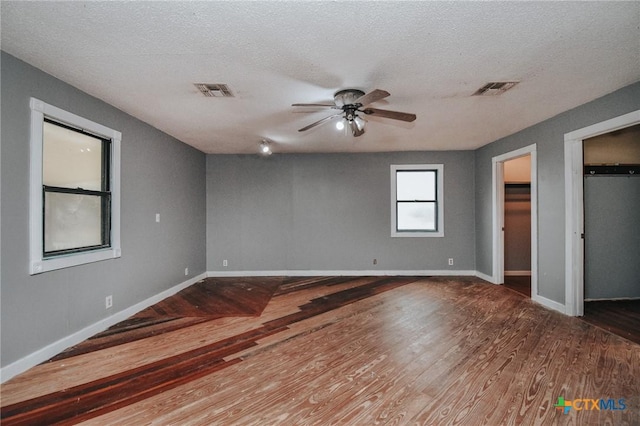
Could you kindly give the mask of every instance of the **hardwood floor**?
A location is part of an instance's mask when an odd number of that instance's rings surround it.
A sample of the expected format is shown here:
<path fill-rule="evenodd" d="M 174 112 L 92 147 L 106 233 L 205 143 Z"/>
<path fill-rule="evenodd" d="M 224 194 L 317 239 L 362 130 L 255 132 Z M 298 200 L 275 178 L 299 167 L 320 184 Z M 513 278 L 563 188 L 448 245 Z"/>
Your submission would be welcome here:
<path fill-rule="evenodd" d="M 584 303 L 584 315 L 580 319 L 636 343 L 640 344 L 640 300 L 620 300 L 616 301 L 596 301 Z M 527 297 L 531 297 L 531 276 L 505 276 L 504 287 L 509 288 L 522 294 Z"/>
<path fill-rule="evenodd" d="M 527 297 L 531 297 L 531 276 L 504 276 L 504 286 L 520 293 Z"/>
<path fill-rule="evenodd" d="M 490 424 L 640 424 L 640 346 L 582 321 L 553 312 L 508 289 L 469 277 L 339 277 L 293 278 L 273 277 L 244 279 L 230 278 L 204 281 L 1 385 L 2 424 L 90 424 L 103 425 L 178 424 L 182 425 L 345 424 Z M 554 407 L 560 396 L 569 401 L 580 399 L 624 399 L 625 410 L 571 410 L 566 414 Z"/>
<path fill-rule="evenodd" d="M 584 303 L 584 315 L 582 319 L 591 324 L 595 325 L 634 342 L 640 344 L 640 300 L 620 300 L 616 301 L 593 301 Z"/>

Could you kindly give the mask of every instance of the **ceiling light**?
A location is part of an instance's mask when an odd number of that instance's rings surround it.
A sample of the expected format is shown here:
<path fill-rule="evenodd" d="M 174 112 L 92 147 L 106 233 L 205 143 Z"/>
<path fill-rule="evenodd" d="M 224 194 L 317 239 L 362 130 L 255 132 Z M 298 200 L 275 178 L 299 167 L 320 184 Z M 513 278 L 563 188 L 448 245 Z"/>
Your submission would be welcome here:
<path fill-rule="evenodd" d="M 262 141 L 259 146 L 260 152 L 263 156 L 268 156 L 272 154 L 272 153 L 269 142 L 266 140 L 262 140 Z"/>
<path fill-rule="evenodd" d="M 339 120 L 341 121 L 336 122 L 336 128 L 339 130 L 343 130 L 345 126 L 343 120 Z"/>

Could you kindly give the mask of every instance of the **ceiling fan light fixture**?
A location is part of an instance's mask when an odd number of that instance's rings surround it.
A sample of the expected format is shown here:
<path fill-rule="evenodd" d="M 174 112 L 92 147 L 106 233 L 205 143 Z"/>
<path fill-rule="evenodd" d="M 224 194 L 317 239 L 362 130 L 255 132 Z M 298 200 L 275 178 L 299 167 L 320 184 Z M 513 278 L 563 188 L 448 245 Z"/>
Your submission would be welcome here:
<path fill-rule="evenodd" d="M 358 115 L 359 113 L 408 122 L 412 122 L 416 120 L 416 114 L 368 107 L 369 104 L 379 101 L 389 96 L 389 92 L 384 90 L 376 89 L 366 94 L 360 90 L 356 89 L 346 89 L 335 92 L 333 105 L 324 103 L 296 103 L 291 106 L 321 107 L 341 110 L 341 112 L 331 115 L 310 124 L 298 130 L 299 132 L 303 132 L 322 124 L 335 118 L 340 117 L 340 121 L 336 123 L 336 128 L 339 130 L 349 127 L 354 137 L 362 136 L 366 122 L 367 121 Z"/>
<path fill-rule="evenodd" d="M 273 153 L 272 152 L 270 144 L 267 140 L 262 140 L 259 146 L 259 150 L 261 155 L 265 156 L 269 156 Z"/>

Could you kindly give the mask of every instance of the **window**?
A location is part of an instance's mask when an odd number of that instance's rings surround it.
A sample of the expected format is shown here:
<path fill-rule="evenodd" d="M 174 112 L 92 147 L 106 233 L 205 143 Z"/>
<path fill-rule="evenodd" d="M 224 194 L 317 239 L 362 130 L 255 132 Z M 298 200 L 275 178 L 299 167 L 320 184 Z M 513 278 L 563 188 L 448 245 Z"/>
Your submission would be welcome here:
<path fill-rule="evenodd" d="M 111 141 L 52 121 L 45 117 L 43 125 L 43 188 L 44 208 L 43 213 L 44 257 L 108 247 L 110 243 L 110 210 L 111 198 L 109 172 L 110 148 Z"/>
<path fill-rule="evenodd" d="M 32 98 L 31 103 L 30 236 L 30 273 L 35 274 L 48 271 L 117 257 L 121 256 L 120 245 L 119 181 L 121 133 Z"/>
<path fill-rule="evenodd" d="M 443 192 L 443 164 L 435 165 L 391 165 L 391 237 L 444 237 Z"/>

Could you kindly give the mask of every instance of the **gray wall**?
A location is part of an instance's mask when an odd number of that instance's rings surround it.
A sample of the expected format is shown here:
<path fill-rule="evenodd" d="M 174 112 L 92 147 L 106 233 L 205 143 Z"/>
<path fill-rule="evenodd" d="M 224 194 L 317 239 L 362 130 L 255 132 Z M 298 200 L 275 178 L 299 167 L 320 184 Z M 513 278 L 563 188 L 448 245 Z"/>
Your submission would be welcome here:
<path fill-rule="evenodd" d="M 1 239 L 1 359 L 4 366 L 119 311 L 185 281 L 184 268 L 188 267 L 192 276 L 205 272 L 205 155 L 120 111 L 2 52 L 1 67 L 2 128 L 1 133 L 1 180 L 2 184 Z M 29 100 L 31 96 L 122 132 L 121 187 L 121 258 L 30 276 L 28 272 L 29 198 Z M 113 310 L 105 311 L 105 296 L 113 294 Z M 161 213 L 161 223 L 155 223 L 155 213 Z"/>
<path fill-rule="evenodd" d="M 564 303 L 565 286 L 564 281 L 565 268 L 564 257 L 565 244 L 564 237 L 564 134 L 600 122 L 640 109 L 640 83 L 635 83 L 620 90 L 561 114 L 529 128 L 485 146 L 475 151 L 476 164 L 475 177 L 476 193 L 475 197 L 476 223 L 476 262 L 477 270 L 488 275 L 492 275 L 492 249 L 491 158 L 531 144 L 537 144 L 538 208 L 538 260 L 539 264 L 538 291 L 539 295 L 560 303 Z"/>
<path fill-rule="evenodd" d="M 612 176 L 586 176 L 584 182 L 585 226 L 585 299 L 640 297 L 640 177 Z"/>
<path fill-rule="evenodd" d="M 275 155 L 266 158 L 255 155 L 207 155 L 207 267 L 209 271 L 346 270 L 475 270 L 474 237 L 474 153 L 468 151 L 370 154 L 305 154 Z M 444 164 L 445 238 L 390 238 L 390 164 L 439 163 Z M 455 266 L 448 266 L 447 258 L 454 258 Z M 229 260 L 228 268 L 221 266 L 224 259 Z M 374 257 L 379 263 L 373 266 Z"/>
<path fill-rule="evenodd" d="M 189 267 L 192 276 L 205 271 L 334 270 L 476 270 L 491 276 L 491 157 L 534 143 L 538 143 L 539 293 L 544 297 L 564 303 L 564 189 L 563 137 L 566 133 L 640 108 L 640 82 L 474 151 L 366 154 L 275 155 L 268 159 L 253 155 L 211 155 L 207 156 L 112 107 L 4 53 L 1 59 L 2 134 L 1 159 L 1 278 L 2 367 L 111 315 L 104 308 L 105 295 L 114 295 L 114 313 L 185 281 L 184 268 Z M 122 258 L 30 276 L 28 272 L 29 100 L 31 96 L 122 132 Z M 445 238 L 390 238 L 389 164 L 445 163 Z M 156 212 L 162 214 L 160 224 L 154 222 Z M 453 267 L 446 265 L 449 257 L 456 259 Z M 230 261 L 227 268 L 222 267 L 222 259 Z"/>

